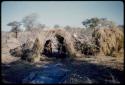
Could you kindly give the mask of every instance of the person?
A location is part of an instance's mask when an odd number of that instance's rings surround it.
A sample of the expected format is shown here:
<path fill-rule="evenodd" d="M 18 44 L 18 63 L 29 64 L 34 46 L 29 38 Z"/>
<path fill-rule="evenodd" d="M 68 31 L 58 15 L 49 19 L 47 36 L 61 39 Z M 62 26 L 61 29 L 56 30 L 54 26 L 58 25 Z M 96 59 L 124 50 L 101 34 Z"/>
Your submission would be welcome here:
<path fill-rule="evenodd" d="M 47 40 L 44 46 L 44 53 L 47 54 L 51 55 L 52 53 L 52 41 L 51 40 Z"/>
<path fill-rule="evenodd" d="M 57 40 L 59 41 L 58 44 L 58 52 L 61 58 L 64 58 L 66 53 L 66 50 L 64 42 L 64 38 L 59 39 L 61 40 Z"/>

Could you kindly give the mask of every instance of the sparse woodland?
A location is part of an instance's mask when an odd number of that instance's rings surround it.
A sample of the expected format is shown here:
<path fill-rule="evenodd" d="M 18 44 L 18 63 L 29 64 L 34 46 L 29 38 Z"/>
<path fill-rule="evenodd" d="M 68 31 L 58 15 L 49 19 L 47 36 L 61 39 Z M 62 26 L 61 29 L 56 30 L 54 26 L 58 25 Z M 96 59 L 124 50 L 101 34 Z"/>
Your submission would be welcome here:
<path fill-rule="evenodd" d="M 89 19 L 82 22 L 82 24 L 86 27 L 80 28 L 74 28 L 69 26 L 61 27 L 59 25 L 55 25 L 53 28 L 49 29 L 44 25 L 40 24 L 34 25 L 35 19 L 36 21 L 36 16 L 32 15 L 33 16 L 28 16 L 23 19 L 24 24 L 27 29 L 25 31 L 19 30 L 18 29 L 20 25 L 19 23 L 15 22 L 10 23 L 7 25 L 12 26 L 12 30 L 9 32 L 2 32 L 2 57 L 1 55 L 2 63 L 2 69 L 3 82 L 8 83 L 16 83 L 16 80 L 19 84 L 25 76 L 27 74 L 24 74 L 33 70 L 39 69 L 39 67 L 43 67 L 45 64 L 54 63 L 60 62 L 64 64 L 64 67 L 71 70 L 69 77 L 64 83 L 102 83 L 100 82 L 107 83 L 123 83 L 123 75 L 124 51 L 124 34 L 123 32 L 124 28 L 122 27 L 116 26 L 113 22 L 103 18 L 102 19 L 96 18 Z M 48 42 L 48 44 L 46 44 L 48 39 L 49 40 L 53 41 L 52 42 Z M 13 75 L 17 75 L 18 76 L 13 76 Z"/>

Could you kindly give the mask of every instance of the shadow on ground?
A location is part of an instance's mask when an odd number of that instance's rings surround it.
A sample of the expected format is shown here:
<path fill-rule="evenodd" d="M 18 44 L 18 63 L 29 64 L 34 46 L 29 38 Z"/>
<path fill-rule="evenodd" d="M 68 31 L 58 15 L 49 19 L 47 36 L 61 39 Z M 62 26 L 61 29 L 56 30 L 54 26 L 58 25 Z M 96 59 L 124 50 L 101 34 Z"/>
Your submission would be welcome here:
<path fill-rule="evenodd" d="M 94 83 L 105 83 L 105 81 L 108 81 L 109 84 L 111 79 L 112 81 L 112 76 L 109 75 L 113 75 L 113 76 L 118 82 L 123 83 L 124 81 L 123 71 L 119 71 L 118 69 L 112 69 L 112 68 L 100 65 L 93 64 L 88 62 L 77 60 L 61 60 L 63 61 L 58 61 L 63 64 L 65 68 L 69 69 L 71 73 L 69 74 L 69 78 L 64 82 L 67 83 L 85 83 L 83 82 L 87 80 L 84 80 L 84 78 L 88 78 Z M 42 71 L 40 70 L 42 70 L 42 66 L 45 66 L 43 65 L 39 67 L 36 67 L 36 64 L 31 64 L 25 61 L 19 60 L 14 62 L 13 62 L 9 64 L 2 64 L 2 78 L 4 83 L 10 82 L 11 83 L 22 83 L 22 79 L 23 79 L 27 76 L 28 76 L 30 72 L 38 70 Z M 78 81 L 71 80 L 71 78 L 74 78 L 78 80 Z M 50 62 L 49 64 L 53 63 L 57 63 L 55 60 L 54 62 Z"/>
<path fill-rule="evenodd" d="M 66 80 L 70 83 L 122 83 L 124 82 L 124 78 L 123 74 L 124 75 L 123 71 L 121 71 L 117 69 L 112 69 L 112 68 L 101 65 L 94 64 L 84 61 L 76 60 L 72 62 L 67 62 L 70 64 L 67 64 L 67 67 L 72 67 L 69 69 L 72 69 L 71 78 L 70 80 Z M 88 79 L 92 81 L 84 82 L 84 81 L 88 80 Z M 75 80 L 76 78 L 76 82 Z M 68 66 L 69 65 L 71 66 Z"/>

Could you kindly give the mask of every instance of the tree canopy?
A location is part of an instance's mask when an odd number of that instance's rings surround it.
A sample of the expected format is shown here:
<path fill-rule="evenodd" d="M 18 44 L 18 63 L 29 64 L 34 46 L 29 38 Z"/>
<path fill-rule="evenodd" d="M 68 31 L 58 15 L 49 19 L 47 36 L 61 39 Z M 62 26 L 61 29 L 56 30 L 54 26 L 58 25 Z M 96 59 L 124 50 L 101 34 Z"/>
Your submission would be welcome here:
<path fill-rule="evenodd" d="M 105 18 L 101 18 L 93 17 L 95 18 L 87 19 L 81 23 L 86 27 L 84 28 L 102 28 L 100 27 L 112 28 L 116 26 L 116 24 L 112 21 L 108 20 Z"/>

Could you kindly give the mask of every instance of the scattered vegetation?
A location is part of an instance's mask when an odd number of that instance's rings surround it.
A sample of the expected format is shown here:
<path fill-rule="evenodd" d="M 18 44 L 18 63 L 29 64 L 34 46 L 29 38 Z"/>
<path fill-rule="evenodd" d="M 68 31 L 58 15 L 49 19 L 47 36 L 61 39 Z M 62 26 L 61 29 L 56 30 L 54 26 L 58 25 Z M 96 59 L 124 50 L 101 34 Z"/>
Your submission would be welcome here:
<path fill-rule="evenodd" d="M 20 22 L 14 21 L 12 22 L 11 22 L 6 25 L 11 26 L 12 26 L 11 32 L 14 32 L 15 34 L 15 38 L 19 37 L 18 36 L 18 32 L 20 32 L 22 30 L 20 29 L 19 28 L 21 24 Z"/>
<path fill-rule="evenodd" d="M 84 26 L 84 28 L 65 26 L 63 30 L 60 26 L 56 25 L 51 29 L 46 29 L 46 25 L 44 24 L 37 23 L 37 16 L 33 14 L 32 15 L 26 16 L 22 21 L 26 29 L 25 31 L 20 31 L 19 28 L 21 24 L 18 22 L 12 22 L 8 24 L 8 26 L 12 26 L 12 30 L 2 37 L 3 38 L 7 38 L 3 40 L 7 43 L 2 43 L 2 50 L 6 48 L 3 44 L 5 44 L 9 47 L 6 47 L 7 51 L 9 55 L 10 56 L 14 56 L 33 63 L 39 63 L 47 61 L 46 57 L 48 58 L 47 56 L 43 54 L 43 50 L 44 52 L 47 47 L 47 49 L 51 49 L 51 53 L 55 53 L 56 54 L 60 53 L 61 55 L 60 55 L 57 57 L 61 57 L 62 54 L 64 54 L 66 58 L 64 60 L 60 58 L 62 62 L 66 64 L 67 66 L 70 65 L 71 68 L 75 69 L 78 67 L 77 71 L 82 73 L 82 70 L 86 72 L 83 73 L 90 73 L 86 75 L 91 75 L 91 70 L 94 76 L 97 74 L 93 71 L 97 71 L 92 66 L 94 64 L 92 64 L 88 66 L 89 63 L 95 62 L 94 65 L 95 65 L 99 64 L 104 65 L 104 64 L 108 66 L 107 63 L 111 64 L 110 67 L 112 67 L 112 62 L 113 62 L 114 67 L 119 62 L 121 66 L 121 64 L 123 64 L 121 60 L 117 60 L 116 57 L 122 56 L 123 58 L 124 51 L 123 46 L 124 48 L 124 39 L 123 28 L 115 25 L 114 22 L 108 20 L 103 18 L 96 18 L 88 19 L 82 22 Z M 70 82 L 71 83 L 91 83 L 95 82 L 91 78 L 91 76 L 87 76 L 83 77 L 82 75 L 71 75 Z M 105 82 L 103 83 L 119 83 L 120 81 L 116 79 L 115 79 L 114 75 L 110 74 L 111 78 L 110 80 L 104 80 Z M 86 57 L 89 56 L 98 56 L 98 53 L 99 54 L 104 54 L 104 56 L 99 56 L 103 58 L 93 57 L 93 59 L 97 58 L 96 60 L 92 60 Z M 80 56 L 81 60 L 71 65 L 71 63 L 75 61 L 76 62 L 79 57 L 77 56 Z M 48 45 L 45 45 L 48 40 L 50 40 L 50 46 L 46 47 Z M 16 38 L 12 38 L 11 34 L 16 34 Z M 58 62 L 58 58 L 53 58 L 54 62 Z M 53 51 L 53 47 L 57 50 L 58 51 Z M 108 61 L 108 57 L 113 59 Z M 89 62 L 85 66 L 85 61 Z M 97 70 L 101 70 L 99 66 Z M 57 45 L 55 47 L 55 43 L 56 41 Z M 67 62 L 66 59 L 70 59 Z M 55 37 L 57 39 L 54 41 Z M 67 63 L 71 62 L 68 65 Z M 105 60 L 105 62 L 101 61 Z M 118 62 L 114 62 L 112 61 L 116 61 Z M 3 60 L 3 56 L 2 55 L 2 58 Z M 75 66 L 76 64 L 76 67 L 72 67 Z M 118 70 L 119 68 L 116 67 Z M 104 66 L 103 66 L 101 67 L 106 67 Z M 92 70 L 90 68 L 93 68 Z M 82 65 L 81 67 L 79 66 Z M 86 68 L 84 69 L 81 68 Z"/>

